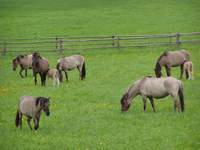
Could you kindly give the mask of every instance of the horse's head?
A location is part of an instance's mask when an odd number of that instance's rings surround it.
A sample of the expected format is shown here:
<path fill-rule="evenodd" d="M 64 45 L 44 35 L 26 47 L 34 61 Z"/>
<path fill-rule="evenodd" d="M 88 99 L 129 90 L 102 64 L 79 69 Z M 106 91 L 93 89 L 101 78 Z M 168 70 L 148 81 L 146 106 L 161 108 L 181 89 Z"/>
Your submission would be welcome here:
<path fill-rule="evenodd" d="M 162 76 L 161 67 L 159 63 L 156 63 L 156 66 L 154 70 L 155 72 L 156 77 L 159 78 Z"/>
<path fill-rule="evenodd" d="M 123 111 L 123 112 L 128 110 L 131 104 L 130 103 L 129 97 L 128 93 L 126 93 L 122 96 L 121 101 L 121 111 Z"/>
<path fill-rule="evenodd" d="M 12 61 L 13 67 L 13 71 L 15 71 L 18 65 L 18 61 L 17 58 L 14 58 Z"/>
<path fill-rule="evenodd" d="M 36 104 L 37 107 L 38 103 L 39 103 L 40 108 L 45 112 L 46 116 L 49 116 L 50 114 L 50 108 L 49 110 L 50 104 L 50 98 L 40 97 L 38 99 L 37 97 Z"/>

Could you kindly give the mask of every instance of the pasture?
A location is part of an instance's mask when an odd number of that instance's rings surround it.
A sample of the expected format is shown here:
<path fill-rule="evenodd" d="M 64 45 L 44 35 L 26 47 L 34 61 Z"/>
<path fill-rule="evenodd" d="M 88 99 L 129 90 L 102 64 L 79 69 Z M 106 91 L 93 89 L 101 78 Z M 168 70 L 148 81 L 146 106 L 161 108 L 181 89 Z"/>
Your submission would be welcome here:
<path fill-rule="evenodd" d="M 200 78 L 200 65 L 199 60 L 200 56 L 199 45 L 191 45 L 189 44 L 179 47 L 188 49 L 192 56 L 192 60 L 194 64 L 194 80 L 190 81 L 183 79 L 184 84 L 185 102 L 185 112 L 181 114 L 173 112 L 173 100 L 169 97 L 155 102 L 156 112 L 154 114 L 148 100 L 147 106 L 147 113 L 143 112 L 142 98 L 138 96 L 132 104 L 128 112 L 121 114 L 120 107 L 120 99 L 124 92 L 132 82 L 146 75 L 150 75 L 154 76 L 154 66 L 157 58 L 165 49 L 178 49 L 175 47 L 162 47 L 140 48 L 93 50 L 65 51 L 64 55 L 81 54 L 86 58 L 86 66 L 87 74 L 85 81 L 80 81 L 77 69 L 68 73 L 69 83 L 64 82 L 58 87 L 53 87 L 51 79 L 47 81 L 46 87 L 43 87 L 39 84 L 35 87 L 32 72 L 28 70 L 28 77 L 23 79 L 18 74 L 19 68 L 15 73 L 12 69 L 12 59 L 19 53 L 10 53 L 5 56 L 0 56 L 0 149 L 78 149 L 82 150 L 105 149 L 176 149 L 196 150 L 200 148 L 200 134 L 199 127 L 200 123 L 199 116 L 200 96 L 199 92 Z M 187 32 L 200 31 L 199 7 L 200 2 L 196 0 L 171 1 L 159 1 L 153 0 L 149 2 L 134 0 L 129 0 L 125 2 L 119 0 L 115 1 L 94 1 L 90 0 L 84 1 L 76 0 L 42 1 L 36 0 L 31 2 L 23 0 L 0 0 L 1 5 L 0 14 L 1 18 L 0 27 L 1 38 L 24 37 L 35 37 L 71 35 L 106 35 L 115 33 L 126 34 L 164 33 L 179 32 Z M 21 95 L 44 96 L 51 97 L 50 117 L 47 118 L 43 113 L 41 117 L 40 128 L 36 131 L 31 131 L 26 124 L 26 118 L 23 119 L 22 130 L 16 128 L 14 123 L 18 101 Z M 57 60 L 60 56 L 58 53 L 42 53 L 40 54 L 48 59 L 51 67 L 55 67 Z M 179 78 L 180 68 L 172 68 L 172 75 Z"/>

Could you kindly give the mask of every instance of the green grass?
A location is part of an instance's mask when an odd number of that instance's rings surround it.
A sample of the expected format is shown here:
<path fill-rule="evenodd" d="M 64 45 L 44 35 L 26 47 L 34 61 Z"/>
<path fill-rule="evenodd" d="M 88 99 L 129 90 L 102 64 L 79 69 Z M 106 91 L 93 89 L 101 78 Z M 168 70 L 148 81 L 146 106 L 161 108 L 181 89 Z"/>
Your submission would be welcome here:
<path fill-rule="evenodd" d="M 200 96 L 199 92 L 200 78 L 200 65 L 199 63 L 200 53 L 198 45 L 182 45 L 182 48 L 189 49 L 194 65 L 194 80 L 190 81 L 184 80 L 184 92 L 185 96 L 186 110 L 184 114 L 173 113 L 173 105 L 171 96 L 156 102 L 157 113 L 152 112 L 149 101 L 147 107 L 147 113 L 143 112 L 142 101 L 140 97 L 136 98 L 130 109 L 127 113 L 121 113 L 120 108 L 120 98 L 129 85 L 134 81 L 146 75 L 154 75 L 153 71 L 156 60 L 163 50 L 170 48 L 168 47 L 161 47 L 137 49 L 122 49 L 118 50 L 114 49 L 83 51 L 66 51 L 65 55 L 75 54 L 79 53 L 86 57 L 87 78 L 83 81 L 79 81 L 78 71 L 73 71 L 69 72 L 69 83 L 61 83 L 60 87 L 52 87 L 52 80 L 48 80 L 46 87 L 40 85 L 34 86 L 34 82 L 30 70 L 27 78 L 21 79 L 18 72 L 13 72 L 11 63 L 12 59 L 18 53 L 11 53 L 4 56 L 0 56 L 0 149 L 81 149 L 79 150 L 107 149 L 119 150 L 126 149 L 143 149 L 198 150 L 200 147 L 200 132 L 199 127 L 200 123 L 199 116 Z M 134 34 L 184 32 L 200 31 L 199 7 L 200 1 L 194 0 L 189 0 L 149 1 L 129 0 L 125 2 L 120 0 L 100 1 L 87 0 L 85 1 L 77 0 L 41 1 L 37 0 L 33 1 L 19 0 L 0 0 L 0 36 L 1 38 L 59 36 L 66 35 L 97 35 L 120 34 Z M 38 131 L 30 131 L 24 117 L 22 130 L 16 129 L 14 123 L 17 106 L 19 97 L 23 95 L 44 96 L 51 96 L 51 117 L 46 117 L 43 113 L 40 122 L 40 127 Z M 60 55 L 52 53 L 43 53 L 41 54 L 49 60 L 51 67 L 55 67 L 56 62 Z M 179 77 L 179 68 L 173 68 L 172 73 L 174 77 Z"/>

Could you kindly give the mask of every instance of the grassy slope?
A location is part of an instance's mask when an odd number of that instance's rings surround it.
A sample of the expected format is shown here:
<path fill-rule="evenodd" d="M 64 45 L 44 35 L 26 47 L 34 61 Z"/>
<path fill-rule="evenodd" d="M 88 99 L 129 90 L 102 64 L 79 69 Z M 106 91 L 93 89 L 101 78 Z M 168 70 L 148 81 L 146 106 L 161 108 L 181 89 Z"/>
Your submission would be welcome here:
<path fill-rule="evenodd" d="M 44 1 L 36 0 L 31 2 L 24 0 L 0 0 L 0 14 L 1 18 L 0 27 L 0 37 L 34 37 L 64 35 L 91 35 L 124 34 L 168 33 L 175 32 L 186 32 L 199 31 L 199 17 L 200 7 L 199 9 L 200 2 L 197 0 L 169 0 L 171 1 L 159 0 L 144 1 L 138 0 L 127 0 L 125 3 L 120 0 L 106 1 L 107 0 L 97 1 L 89 0 L 85 1 L 79 0 L 72 0 Z"/>
<path fill-rule="evenodd" d="M 122 51 L 112 50 L 78 51 L 87 58 L 87 71 L 88 75 L 85 81 L 81 82 L 78 79 L 78 74 L 75 70 L 69 73 L 69 78 L 70 82 L 62 84 L 60 88 L 52 87 L 51 81 L 48 82 L 46 87 L 34 86 L 32 77 L 30 71 L 28 78 L 22 79 L 15 73 L 11 69 L 11 60 L 16 54 L 10 54 L 5 57 L 0 57 L 0 140 L 0 145 L 1 149 L 33 149 L 37 148 L 48 149 L 145 149 L 197 149 L 200 147 L 199 118 L 200 113 L 198 106 L 200 105 L 199 98 L 200 69 L 199 61 L 200 53 L 197 46 L 185 45 L 184 48 L 190 49 L 195 67 L 195 80 L 191 81 L 184 81 L 186 104 L 186 112 L 180 115 L 172 112 L 173 104 L 171 98 L 167 98 L 163 101 L 156 101 L 156 107 L 158 112 L 155 115 L 151 110 L 149 102 L 147 113 L 143 113 L 141 98 L 137 97 L 135 102 L 127 113 L 123 114 L 120 111 L 119 99 L 127 87 L 135 80 L 145 75 L 153 75 L 153 68 L 155 61 L 164 48 L 132 49 L 123 49 Z M 138 34 L 149 33 L 186 32 L 199 31 L 199 1 L 152 1 L 147 3 L 139 1 L 108 1 L 101 1 L 97 2 L 89 1 L 60 1 L 44 2 L 36 1 L 32 2 L 23 0 L 0 0 L 1 5 L 0 14 L 1 18 L 0 27 L 0 37 L 33 37 L 63 35 L 97 35 L 118 33 L 121 34 Z M 22 95 L 40 95 L 52 97 L 51 114 L 50 119 L 42 115 L 40 129 L 35 132 L 31 132 L 28 128 L 24 118 L 22 131 L 16 130 L 14 126 L 14 120 L 18 98 Z M 56 60 L 59 56 L 45 53 L 43 55 L 49 59 L 51 66 L 55 66 Z M 179 72 L 179 68 L 173 70 L 173 75 L 178 78 Z M 78 52 L 66 52 L 66 56 Z"/>

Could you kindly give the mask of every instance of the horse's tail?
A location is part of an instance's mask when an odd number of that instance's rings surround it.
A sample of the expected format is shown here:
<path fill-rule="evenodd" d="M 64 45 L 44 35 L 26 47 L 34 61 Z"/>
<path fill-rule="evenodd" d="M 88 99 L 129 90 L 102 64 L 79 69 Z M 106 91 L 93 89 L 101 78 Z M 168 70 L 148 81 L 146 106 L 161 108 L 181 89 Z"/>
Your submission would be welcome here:
<path fill-rule="evenodd" d="M 60 83 L 61 82 L 63 81 L 63 77 L 62 72 L 60 66 L 60 62 L 58 62 L 56 67 L 58 71 L 59 79 Z"/>
<path fill-rule="evenodd" d="M 20 126 L 19 125 L 20 119 L 19 114 L 19 110 L 17 110 L 15 122 L 16 127 Z"/>
<path fill-rule="evenodd" d="M 86 75 L 85 63 L 84 61 L 82 68 L 82 78 L 81 76 L 82 80 L 85 79 Z"/>
<path fill-rule="evenodd" d="M 181 109 L 181 110 L 183 113 L 185 108 L 184 107 L 184 98 L 183 91 L 183 87 L 182 83 L 180 83 L 178 93 L 180 101 Z"/>

